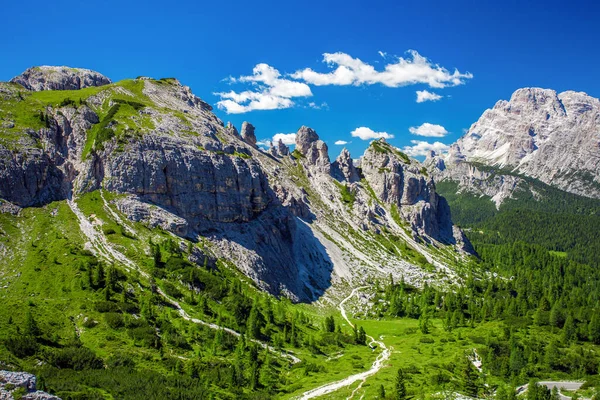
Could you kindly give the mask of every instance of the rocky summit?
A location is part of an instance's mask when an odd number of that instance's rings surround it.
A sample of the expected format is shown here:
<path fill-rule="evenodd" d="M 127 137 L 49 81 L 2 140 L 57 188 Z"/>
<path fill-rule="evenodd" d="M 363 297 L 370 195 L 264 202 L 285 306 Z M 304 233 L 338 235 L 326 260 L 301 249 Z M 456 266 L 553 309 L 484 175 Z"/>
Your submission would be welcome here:
<path fill-rule="evenodd" d="M 511 196 L 513 192 L 523 181 L 522 176 L 533 178 L 562 190 L 584 196 L 600 198 L 600 101 L 582 92 L 569 91 L 558 93 L 553 90 L 537 88 L 523 88 L 514 92 L 509 101 L 501 100 L 492 108 L 485 111 L 478 121 L 474 123 L 466 134 L 455 143 L 447 154 L 430 157 L 427 166 L 437 166 L 432 169 L 438 180 L 450 179 L 459 182 L 459 186 L 471 191 L 493 197 L 498 205 Z M 477 166 L 490 167 L 494 169 L 493 173 Z"/>
<path fill-rule="evenodd" d="M 20 84 L 25 88 L 32 91 L 53 90 L 76 90 L 92 86 L 100 86 L 110 84 L 111 80 L 99 73 L 86 69 L 63 67 L 41 66 L 28 69 L 20 75 L 13 78 L 11 82 Z"/>

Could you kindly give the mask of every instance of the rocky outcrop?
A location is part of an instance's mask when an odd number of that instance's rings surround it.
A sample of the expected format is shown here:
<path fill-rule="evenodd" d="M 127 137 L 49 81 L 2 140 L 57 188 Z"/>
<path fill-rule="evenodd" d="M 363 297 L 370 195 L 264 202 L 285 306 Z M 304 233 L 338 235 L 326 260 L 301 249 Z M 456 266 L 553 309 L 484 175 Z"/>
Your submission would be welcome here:
<path fill-rule="evenodd" d="M 499 173 L 496 169 L 483 169 L 474 164 L 452 157 L 452 148 L 449 156 L 443 156 L 432 154 L 423 163 L 436 182 L 451 181 L 457 184 L 458 193 L 468 193 L 477 196 L 483 196 L 488 197 L 495 203 L 497 208 L 500 208 L 501 204 L 508 199 L 516 197 L 515 194 L 527 187 L 525 180 L 519 176 Z"/>
<path fill-rule="evenodd" d="M 70 106 L 48 111 L 49 124 L 47 128 L 43 128 L 36 132 L 32 130 L 27 130 L 19 152 L 11 151 L 7 146 L 0 143 L 0 197 L 5 199 L 21 207 L 38 205 L 66 198 L 72 190 L 72 184 L 77 174 L 76 169 L 81 167 L 81 153 L 85 143 L 87 131 L 98 121 L 98 116 L 88 107 L 84 105 L 77 108 Z"/>
<path fill-rule="evenodd" d="M 189 234 L 189 225 L 186 220 L 158 206 L 140 201 L 136 196 L 129 196 L 117 200 L 116 203 L 117 208 L 132 221 L 139 222 L 150 228 L 154 228 L 159 227 L 164 230 L 171 232 L 183 237 Z"/>
<path fill-rule="evenodd" d="M 276 144 L 272 144 L 270 148 L 269 149 L 270 154 L 271 154 L 276 157 L 282 157 L 289 156 L 290 154 L 289 147 L 285 145 L 281 139 L 279 139 Z"/>
<path fill-rule="evenodd" d="M 515 91 L 509 101 L 500 100 L 492 109 L 486 110 L 480 118 L 456 144 L 453 157 L 458 154 L 462 160 L 510 170 L 512 172 L 532 177 L 563 190 L 584 196 L 600 198 L 600 101 L 581 92 L 568 91 L 558 94 L 553 89 L 525 88 Z"/>
<path fill-rule="evenodd" d="M 91 70 L 77 68 L 46 66 L 34 67 L 28 69 L 20 75 L 13 78 L 11 82 L 20 84 L 27 89 L 32 91 L 55 90 L 77 90 L 92 86 L 103 86 L 111 83 L 110 79 L 99 73 Z"/>
<path fill-rule="evenodd" d="M 434 238 L 439 241 L 456 244 L 449 208 L 446 201 L 436 193 L 434 181 L 423 173 L 421 164 L 411 159 L 381 139 L 374 142 L 366 151 L 361 162 L 362 173 L 378 199 L 386 203 L 396 206 L 403 219 L 409 222 L 413 231 Z"/>
<path fill-rule="evenodd" d="M 330 161 L 328 153 L 328 148 L 325 142 L 322 141 L 314 130 L 303 125 L 297 132 L 295 141 L 296 143 L 296 150 L 303 156 L 305 161 L 310 169 L 317 172 L 326 174 L 330 174 Z"/>
<path fill-rule="evenodd" d="M 336 159 L 332 165 L 331 170 L 332 176 L 337 179 L 341 181 L 345 181 L 351 183 L 359 181 L 360 179 L 358 172 L 355 167 L 352 159 L 348 150 L 344 148 Z"/>
<path fill-rule="evenodd" d="M 25 390 L 26 393 L 19 397 L 21 400 L 61 400 L 60 398 L 49 394 L 45 392 L 36 390 L 36 377 L 31 374 L 23 372 L 0 371 L 0 400 L 14 400 L 13 393 L 18 389 Z"/>
<path fill-rule="evenodd" d="M 236 127 L 230 122 L 228 122 L 225 128 L 226 132 L 234 136 L 239 136 L 239 133 Z"/>
<path fill-rule="evenodd" d="M 248 122 L 244 121 L 242 125 L 241 133 L 241 137 L 243 141 L 250 145 L 254 147 L 256 147 L 257 140 L 255 134 L 255 127 L 251 124 Z"/>

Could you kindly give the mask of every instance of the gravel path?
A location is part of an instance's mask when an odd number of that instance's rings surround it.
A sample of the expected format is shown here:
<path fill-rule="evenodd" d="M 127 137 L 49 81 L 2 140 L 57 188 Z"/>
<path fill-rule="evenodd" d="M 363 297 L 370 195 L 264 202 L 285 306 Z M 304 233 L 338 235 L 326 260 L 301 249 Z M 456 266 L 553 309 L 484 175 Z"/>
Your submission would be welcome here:
<path fill-rule="evenodd" d="M 358 381 L 362 382 L 353 392 L 349 398 L 352 398 L 356 392 L 360 389 L 367 378 L 377 373 L 383 366 L 385 362 L 389 359 L 391 352 L 382 341 L 376 341 L 373 337 L 366 335 L 370 340 L 370 344 L 377 344 L 383 351 L 379 354 L 377 358 L 373 363 L 370 369 L 364 372 L 353 375 L 339 381 L 333 382 L 308 391 L 298 397 L 299 400 L 305 400 L 314 398 L 334 392 L 340 389 L 351 385 Z M 343 306 L 349 300 L 360 290 L 367 288 L 369 286 L 362 286 L 354 289 L 349 296 L 340 302 L 339 307 L 341 314 L 351 327 L 355 326 L 349 319 Z"/>

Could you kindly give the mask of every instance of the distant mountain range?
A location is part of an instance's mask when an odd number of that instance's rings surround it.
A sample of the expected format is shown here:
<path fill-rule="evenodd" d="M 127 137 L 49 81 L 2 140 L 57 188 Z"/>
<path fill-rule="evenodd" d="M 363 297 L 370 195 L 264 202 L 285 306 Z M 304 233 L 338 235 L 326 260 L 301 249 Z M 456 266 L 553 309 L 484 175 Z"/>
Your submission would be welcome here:
<path fill-rule="evenodd" d="M 565 191 L 588 197 L 600 198 L 600 100 L 581 92 L 568 91 L 558 94 L 552 89 L 524 88 L 515 91 L 509 101 L 499 100 L 492 109 L 486 110 L 477 122 L 472 125 L 468 132 L 453 145 L 448 154 L 431 156 L 426 163 L 433 171 L 438 181 L 449 179 L 458 182 L 460 188 L 492 197 L 498 205 L 511 195 L 523 182 L 519 175 L 530 177 Z M 494 171 L 493 177 L 490 168 Z"/>

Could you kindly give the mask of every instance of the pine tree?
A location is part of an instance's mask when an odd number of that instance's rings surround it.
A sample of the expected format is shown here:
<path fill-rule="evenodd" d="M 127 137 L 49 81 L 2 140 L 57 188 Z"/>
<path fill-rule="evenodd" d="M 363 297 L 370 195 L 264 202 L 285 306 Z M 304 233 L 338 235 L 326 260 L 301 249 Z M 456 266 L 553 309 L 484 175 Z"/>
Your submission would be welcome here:
<path fill-rule="evenodd" d="M 36 321 L 35 320 L 30 310 L 28 310 L 26 316 L 25 326 L 24 330 L 25 329 L 24 333 L 29 336 L 38 337 L 41 333 Z"/>
<path fill-rule="evenodd" d="M 261 330 L 264 325 L 264 319 L 262 314 L 259 309 L 258 301 L 259 300 L 255 299 L 252 306 L 246 325 L 247 329 L 247 333 L 249 337 L 255 339 L 259 338 L 261 334 Z"/>
<path fill-rule="evenodd" d="M 406 381 L 404 373 L 402 369 L 403 368 L 399 368 L 397 374 L 395 385 L 395 400 L 407 400 L 408 398 L 406 386 Z"/>
<path fill-rule="evenodd" d="M 328 317 L 326 317 L 324 323 L 324 331 L 327 332 L 331 332 L 329 333 L 335 332 L 335 321 L 332 315 Z"/>
<path fill-rule="evenodd" d="M 379 387 L 378 394 L 378 398 L 383 400 L 384 398 L 385 400 L 386 394 L 385 389 L 383 385 L 380 385 Z"/>
<path fill-rule="evenodd" d="M 430 326 L 429 317 L 426 311 L 420 316 L 419 321 L 419 328 L 422 334 L 428 334 L 430 331 Z"/>
<path fill-rule="evenodd" d="M 477 381 L 477 374 L 468 356 L 464 356 L 460 364 L 460 370 L 461 384 L 463 392 L 468 396 L 473 397 L 477 397 L 478 390 Z"/>
<path fill-rule="evenodd" d="M 563 327 L 563 339 L 566 343 L 570 343 L 575 337 L 577 330 L 573 317 L 569 314 L 566 319 L 565 323 Z"/>
<path fill-rule="evenodd" d="M 366 333 L 363 327 L 362 326 L 358 328 L 357 336 L 358 342 L 358 344 L 365 345 L 366 345 L 366 341 L 367 337 L 366 338 Z"/>
<path fill-rule="evenodd" d="M 588 336 L 590 341 L 596 344 L 600 344 L 600 317 L 598 312 L 595 312 L 592 317 L 588 326 Z"/>

